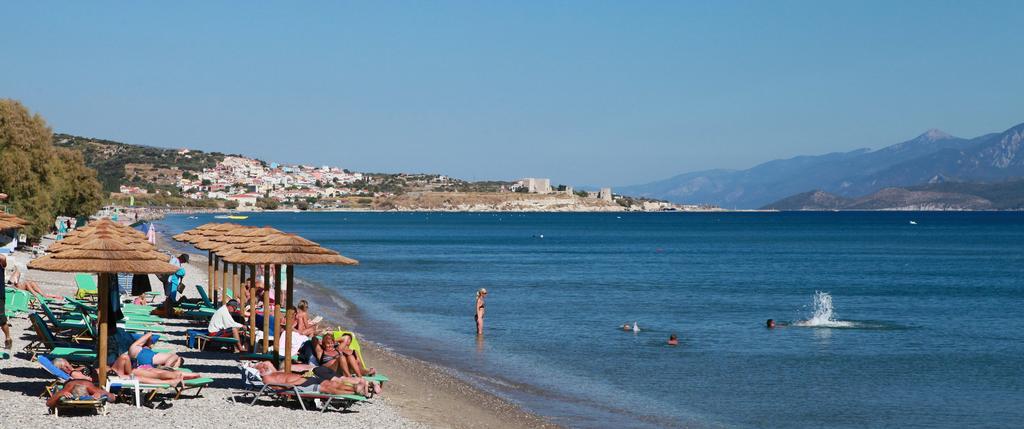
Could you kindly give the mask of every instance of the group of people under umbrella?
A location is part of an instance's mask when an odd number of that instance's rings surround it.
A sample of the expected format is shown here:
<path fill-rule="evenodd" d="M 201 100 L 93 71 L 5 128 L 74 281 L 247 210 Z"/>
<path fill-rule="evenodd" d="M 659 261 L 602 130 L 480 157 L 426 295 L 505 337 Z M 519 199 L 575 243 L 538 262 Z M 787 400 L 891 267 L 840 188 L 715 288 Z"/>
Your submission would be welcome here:
<path fill-rule="evenodd" d="M 275 357 L 283 346 L 284 356 L 289 357 L 292 349 L 292 329 L 281 330 L 280 323 L 271 324 L 271 288 L 276 303 L 285 302 L 285 327 L 291 327 L 295 321 L 294 292 L 294 266 L 299 265 L 328 264 L 351 265 L 359 263 L 301 237 L 266 227 L 259 228 L 230 224 L 210 223 L 174 236 L 176 240 L 189 242 L 199 249 L 208 251 L 208 281 L 205 292 L 223 305 L 231 299 L 248 301 L 251 313 L 248 319 L 250 334 L 257 331 L 255 312 L 257 295 L 261 295 L 264 312 L 262 319 L 262 346 L 257 348 L 255 335 L 248 335 L 248 350 L 271 351 L 270 336 L 274 338 L 273 349 Z M 37 270 L 98 274 L 98 333 L 97 344 L 99 385 L 104 386 L 108 370 L 109 339 L 116 331 L 119 296 L 114 279 L 118 273 L 172 275 L 181 269 L 167 261 L 167 256 L 159 251 L 142 233 L 130 227 L 108 220 L 100 220 L 70 232 L 61 240 L 50 246 L 50 253 L 30 262 L 29 267 Z M 285 357 L 282 370 L 286 373 L 291 372 L 291 359 Z M 257 284 L 258 272 L 262 272 L 262 289 Z M 283 334 L 283 344 L 278 343 L 277 333 Z"/>

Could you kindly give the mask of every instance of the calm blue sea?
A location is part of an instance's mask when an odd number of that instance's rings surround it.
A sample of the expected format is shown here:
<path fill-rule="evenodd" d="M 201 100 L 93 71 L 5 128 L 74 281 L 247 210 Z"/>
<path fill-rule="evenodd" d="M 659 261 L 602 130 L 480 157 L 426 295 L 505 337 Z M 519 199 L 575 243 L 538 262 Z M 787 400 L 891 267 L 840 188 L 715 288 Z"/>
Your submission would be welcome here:
<path fill-rule="evenodd" d="M 1012 427 L 1024 423 L 1024 213 L 653 213 L 649 214 L 387 213 L 257 213 L 242 223 L 270 226 L 300 234 L 362 262 L 356 267 L 299 267 L 296 275 L 340 293 L 358 307 L 356 330 L 394 350 L 455 368 L 464 377 L 570 427 Z M 488 289 L 486 334 L 477 340 L 473 322 L 474 291 L 481 286 Z M 195 219 L 172 215 L 158 226 L 172 234 L 214 220 L 208 215 Z M 833 313 L 821 308 L 813 326 L 800 326 L 830 297 Z M 794 324 L 770 330 L 763 327 L 766 318 Z M 664 345 L 671 332 L 682 337 L 678 348 Z M 621 332 L 620 325 L 637 321 L 641 332 Z"/>

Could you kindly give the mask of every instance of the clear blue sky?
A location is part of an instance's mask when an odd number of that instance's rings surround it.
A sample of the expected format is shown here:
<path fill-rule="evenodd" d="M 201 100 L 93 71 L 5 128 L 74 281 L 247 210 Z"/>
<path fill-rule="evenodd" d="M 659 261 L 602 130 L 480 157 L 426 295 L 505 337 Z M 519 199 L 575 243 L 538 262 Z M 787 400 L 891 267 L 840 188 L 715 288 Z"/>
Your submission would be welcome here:
<path fill-rule="evenodd" d="M 149 145 L 240 152 L 273 161 L 336 165 L 361 171 L 438 172 L 471 179 L 510 179 L 525 176 L 551 177 L 555 183 L 606 185 L 636 184 L 702 168 L 743 168 L 775 158 L 881 146 L 905 140 L 933 127 L 964 137 L 1002 130 L 1024 120 L 1024 1 L 976 1 L 529 2 L 285 2 L 255 6 L 253 2 L 20 2 L 1 8 L 0 96 L 18 99 L 46 117 L 55 131 Z"/>

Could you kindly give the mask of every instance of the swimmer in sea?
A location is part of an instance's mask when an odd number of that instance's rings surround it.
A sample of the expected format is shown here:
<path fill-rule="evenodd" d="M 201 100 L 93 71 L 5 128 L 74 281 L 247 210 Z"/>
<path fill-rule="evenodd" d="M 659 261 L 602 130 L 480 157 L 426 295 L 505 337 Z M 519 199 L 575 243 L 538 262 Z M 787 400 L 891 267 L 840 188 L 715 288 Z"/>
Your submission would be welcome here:
<path fill-rule="evenodd" d="M 769 329 L 772 329 L 776 327 L 774 319 L 767 319 L 766 323 L 766 327 Z"/>
<path fill-rule="evenodd" d="M 678 339 L 677 335 L 674 333 L 672 334 L 671 334 L 667 342 L 668 345 L 673 346 L 677 346 L 678 344 Z"/>
<path fill-rule="evenodd" d="M 631 326 L 628 322 L 622 325 L 622 330 L 628 332 L 632 330 Z"/>

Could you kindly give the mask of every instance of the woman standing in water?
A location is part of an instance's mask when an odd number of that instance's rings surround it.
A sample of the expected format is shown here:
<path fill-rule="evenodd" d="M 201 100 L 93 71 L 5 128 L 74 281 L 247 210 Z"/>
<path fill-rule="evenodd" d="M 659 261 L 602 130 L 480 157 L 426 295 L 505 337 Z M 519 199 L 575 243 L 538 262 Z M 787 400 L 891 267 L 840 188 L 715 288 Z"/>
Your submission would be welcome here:
<path fill-rule="evenodd" d="M 488 291 L 484 288 L 482 288 L 477 291 L 476 297 L 475 316 L 477 331 L 477 335 L 483 335 L 483 328 L 485 309 L 485 303 L 484 301 Z"/>

